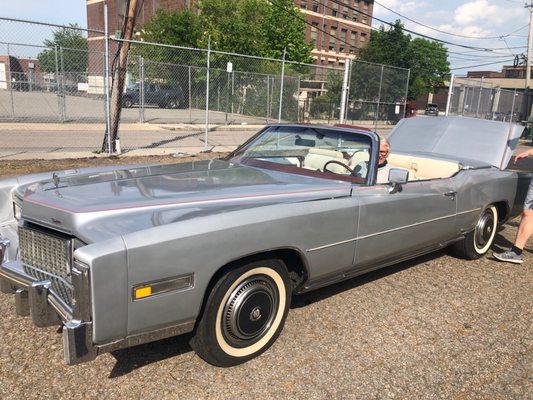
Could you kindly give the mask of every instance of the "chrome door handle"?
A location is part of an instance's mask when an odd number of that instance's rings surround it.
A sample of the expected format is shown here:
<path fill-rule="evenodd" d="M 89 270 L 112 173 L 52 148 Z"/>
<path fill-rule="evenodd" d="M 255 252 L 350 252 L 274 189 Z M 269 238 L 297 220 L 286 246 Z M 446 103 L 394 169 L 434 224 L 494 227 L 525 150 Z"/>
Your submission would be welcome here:
<path fill-rule="evenodd" d="M 444 193 L 444 196 L 451 197 L 452 199 L 456 197 L 457 193 L 456 191 L 449 191 Z"/>

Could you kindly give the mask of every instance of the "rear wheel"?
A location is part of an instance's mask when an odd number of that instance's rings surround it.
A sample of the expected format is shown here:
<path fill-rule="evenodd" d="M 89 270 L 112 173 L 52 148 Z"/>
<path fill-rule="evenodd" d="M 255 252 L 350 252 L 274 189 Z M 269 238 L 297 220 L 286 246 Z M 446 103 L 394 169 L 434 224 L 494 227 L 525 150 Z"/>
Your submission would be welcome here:
<path fill-rule="evenodd" d="M 213 365 L 225 367 L 236 365 L 252 359 L 267 350 L 274 342 L 281 332 L 290 306 L 291 295 L 289 275 L 283 261 L 275 259 L 250 262 L 224 274 L 215 285 L 207 300 L 204 312 L 198 323 L 195 335 L 191 342 L 192 347 L 201 358 Z"/>
<path fill-rule="evenodd" d="M 498 213 L 497 208 L 493 205 L 486 208 L 481 214 L 473 231 L 467 234 L 463 240 L 454 244 L 453 249 L 455 253 L 462 258 L 473 260 L 473 259 L 477 259 L 485 255 L 492 245 L 496 233 L 498 220 Z"/>

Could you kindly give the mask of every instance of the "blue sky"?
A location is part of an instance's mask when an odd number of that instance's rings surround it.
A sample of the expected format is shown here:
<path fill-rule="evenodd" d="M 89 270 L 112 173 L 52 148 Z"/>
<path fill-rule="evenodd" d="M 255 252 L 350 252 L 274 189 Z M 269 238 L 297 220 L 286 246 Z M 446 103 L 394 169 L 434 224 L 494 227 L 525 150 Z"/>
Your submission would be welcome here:
<path fill-rule="evenodd" d="M 527 27 L 519 29 L 528 24 L 529 12 L 523 7 L 524 0 L 377 0 L 374 9 L 374 16 L 392 22 L 398 18 L 403 20 L 406 27 L 420 33 L 455 43 L 486 48 L 497 49 L 493 51 L 474 51 L 449 45 L 451 66 L 456 68 L 495 62 L 498 64 L 455 70 L 459 74 L 464 73 L 468 70 L 499 70 L 503 64 L 510 64 L 515 55 L 526 51 L 527 37 Z M 0 12 L 0 16 L 51 22 L 61 24 L 76 22 L 85 27 L 86 23 L 85 0 L 3 0 Z M 44 37 L 50 37 L 51 29 L 44 27 L 33 29 L 26 25 L 0 23 L 0 41 L 21 42 L 35 44 L 40 44 Z M 497 37 L 517 31 L 503 40 L 497 38 L 488 40 L 457 37 L 438 32 L 406 20 L 385 9 L 378 2 L 417 21 L 444 31 L 456 34 L 475 37 Z M 35 50 L 18 46 L 11 50 L 22 56 L 34 54 Z M 508 49 L 508 47 L 524 46 L 518 49 Z M 379 22 L 374 20 L 374 26 L 380 26 Z"/>
<path fill-rule="evenodd" d="M 402 20 L 407 28 L 420 33 L 457 44 L 494 49 L 498 50 L 489 51 L 474 51 L 454 46 L 447 46 L 450 52 L 450 60 L 452 68 L 458 68 L 481 64 L 497 62 L 498 64 L 454 70 L 458 74 L 464 74 L 469 70 L 499 70 L 503 64 L 511 64 L 515 54 L 526 53 L 527 40 L 529 13 L 524 7 L 524 0 L 443 0 L 439 1 L 421 0 L 417 1 L 405 0 L 376 0 L 381 4 L 414 20 L 446 32 L 478 38 L 496 37 L 493 39 L 478 39 L 458 37 L 438 32 L 410 21 L 406 21 L 378 4 L 374 5 L 374 16 L 387 21 L 393 21 L 398 18 Z M 496 38 L 509 34 L 513 31 L 517 31 L 503 39 Z M 374 20 L 374 26 L 379 26 L 379 22 Z M 521 47 L 516 50 L 512 47 Z"/>

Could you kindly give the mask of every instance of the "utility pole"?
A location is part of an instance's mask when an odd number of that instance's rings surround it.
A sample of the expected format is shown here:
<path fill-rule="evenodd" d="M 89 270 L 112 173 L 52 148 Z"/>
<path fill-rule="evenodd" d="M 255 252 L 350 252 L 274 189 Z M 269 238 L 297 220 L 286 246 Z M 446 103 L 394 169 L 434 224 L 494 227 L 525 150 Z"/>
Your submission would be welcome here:
<path fill-rule="evenodd" d="M 526 72 L 526 89 L 529 89 L 531 86 L 531 62 L 533 55 L 532 47 L 533 45 L 533 0 L 530 0 L 530 2 L 525 4 L 525 8 L 527 8 L 530 14 L 529 24 L 528 43 L 527 53 Z"/>
<path fill-rule="evenodd" d="M 123 42 L 119 42 L 119 53 L 114 66 L 111 95 L 110 135 L 109 136 L 111 142 L 109 146 L 111 152 L 120 151 L 117 145 L 118 133 L 121 111 L 121 102 L 127 68 L 127 60 L 130 47 L 130 42 L 133 36 L 133 32 L 135 23 L 137 4 L 137 0 L 130 0 L 129 7 L 126 11 L 125 20 L 125 30 L 122 35 Z M 101 151 L 105 151 L 108 146 L 105 139 Z"/>

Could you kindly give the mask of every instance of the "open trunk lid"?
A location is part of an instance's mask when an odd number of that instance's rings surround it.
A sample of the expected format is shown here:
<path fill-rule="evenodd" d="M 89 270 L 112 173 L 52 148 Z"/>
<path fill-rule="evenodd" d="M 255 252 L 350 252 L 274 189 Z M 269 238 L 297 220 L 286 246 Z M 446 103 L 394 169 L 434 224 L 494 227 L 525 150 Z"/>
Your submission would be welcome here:
<path fill-rule="evenodd" d="M 446 117 L 418 117 L 402 119 L 395 127 L 389 136 L 392 152 L 422 152 L 445 156 L 452 159 L 466 159 L 479 161 L 502 169 L 506 168 L 514 150 L 523 131 L 523 127 L 519 125 L 495 121 L 457 116 L 450 116 Z"/>

